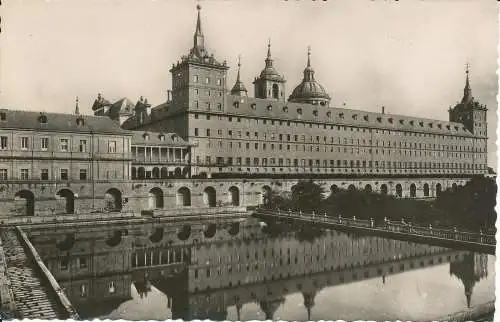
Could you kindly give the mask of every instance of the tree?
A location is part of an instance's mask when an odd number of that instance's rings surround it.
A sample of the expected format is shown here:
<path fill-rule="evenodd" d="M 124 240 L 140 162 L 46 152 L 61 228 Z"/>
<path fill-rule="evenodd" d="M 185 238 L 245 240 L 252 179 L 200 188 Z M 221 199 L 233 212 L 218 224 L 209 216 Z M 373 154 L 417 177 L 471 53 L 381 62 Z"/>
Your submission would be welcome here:
<path fill-rule="evenodd" d="M 323 195 L 324 189 L 320 186 L 316 184 L 311 180 L 306 181 L 299 181 L 292 190 L 292 204 L 294 209 L 303 211 L 308 212 L 316 211 L 321 208 L 321 205 L 324 199 Z"/>

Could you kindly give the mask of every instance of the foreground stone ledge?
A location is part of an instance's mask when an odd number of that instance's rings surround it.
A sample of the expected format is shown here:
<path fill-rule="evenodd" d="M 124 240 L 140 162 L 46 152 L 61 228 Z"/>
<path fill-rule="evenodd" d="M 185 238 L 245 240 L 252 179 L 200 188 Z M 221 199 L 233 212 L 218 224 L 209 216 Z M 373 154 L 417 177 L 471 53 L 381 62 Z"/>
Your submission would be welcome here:
<path fill-rule="evenodd" d="M 487 315 L 491 314 L 495 312 L 495 301 L 491 301 L 486 303 L 472 307 L 472 308 L 468 309 L 444 316 L 443 316 L 431 321 L 451 321 L 455 322 L 474 321 Z"/>

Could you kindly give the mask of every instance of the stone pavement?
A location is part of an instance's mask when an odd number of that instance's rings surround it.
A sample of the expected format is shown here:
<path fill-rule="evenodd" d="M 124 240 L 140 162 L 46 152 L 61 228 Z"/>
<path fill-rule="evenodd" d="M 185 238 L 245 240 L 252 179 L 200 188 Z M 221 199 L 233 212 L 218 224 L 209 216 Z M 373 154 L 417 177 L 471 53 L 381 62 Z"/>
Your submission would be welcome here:
<path fill-rule="evenodd" d="M 33 260 L 28 258 L 17 234 L 14 229 L 3 229 L 0 234 L 5 255 L 7 270 L 7 277 L 9 278 L 16 305 L 16 310 L 19 318 L 42 319 L 64 319 L 65 317 L 61 306 L 49 285 L 46 285 L 39 273 Z"/>

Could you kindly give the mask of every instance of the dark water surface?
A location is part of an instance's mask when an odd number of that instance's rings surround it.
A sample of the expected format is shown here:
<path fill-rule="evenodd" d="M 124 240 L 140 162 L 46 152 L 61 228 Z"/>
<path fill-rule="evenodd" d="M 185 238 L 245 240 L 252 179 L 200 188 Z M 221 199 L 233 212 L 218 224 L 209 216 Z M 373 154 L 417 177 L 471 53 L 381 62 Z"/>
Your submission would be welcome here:
<path fill-rule="evenodd" d="M 169 223 L 83 227 L 58 227 L 28 231 L 30 239 L 82 318 L 102 318 L 140 320 L 188 319 L 241 320 L 265 319 L 304 320 L 338 319 L 405 320 L 424 320 L 436 318 L 494 300 L 494 256 L 369 236 L 358 236 L 335 231 L 325 231 L 315 235 L 294 232 L 270 234 L 267 227 L 252 219 L 221 222 Z"/>

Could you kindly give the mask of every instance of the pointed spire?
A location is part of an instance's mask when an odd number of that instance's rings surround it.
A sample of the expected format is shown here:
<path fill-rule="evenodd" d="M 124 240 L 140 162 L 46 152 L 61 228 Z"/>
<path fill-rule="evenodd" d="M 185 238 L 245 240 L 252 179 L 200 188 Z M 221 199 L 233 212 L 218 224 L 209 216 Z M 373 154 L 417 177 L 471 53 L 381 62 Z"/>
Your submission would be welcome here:
<path fill-rule="evenodd" d="M 267 58 L 270 59 L 271 59 L 271 40 L 269 37 L 268 41 L 268 45 Z"/>
<path fill-rule="evenodd" d="M 466 80 L 464 90 L 464 95 L 462 99 L 462 103 L 468 104 L 472 99 L 472 96 L 469 79 L 469 63 L 467 63 L 466 66 Z"/>
<path fill-rule="evenodd" d="M 307 67 L 310 67 L 311 66 L 310 62 L 311 48 L 312 47 L 308 46 L 308 54 Z"/>
<path fill-rule="evenodd" d="M 75 113 L 76 115 L 80 115 L 79 108 L 79 99 L 77 95 L 76 100 Z"/>
<path fill-rule="evenodd" d="M 232 95 L 247 96 L 247 91 L 244 85 L 241 81 L 240 76 L 241 61 L 241 57 L 239 54 L 238 59 L 238 67 L 237 78 L 235 83 L 232 89 L 231 88 L 231 93 Z"/>
<path fill-rule="evenodd" d="M 204 38 L 201 25 L 201 6 L 198 4 L 196 8 L 197 8 L 198 11 L 197 18 L 196 28 L 194 36 L 194 48 L 204 48 Z"/>

